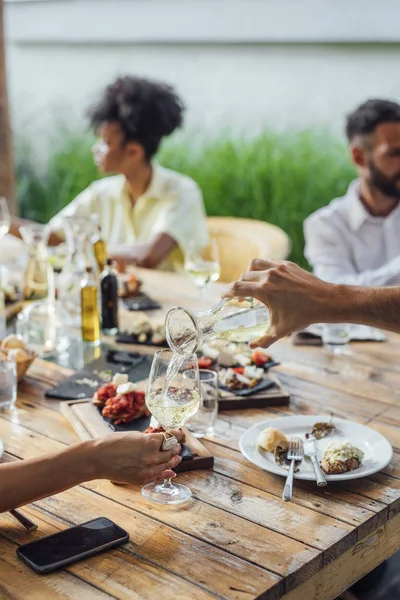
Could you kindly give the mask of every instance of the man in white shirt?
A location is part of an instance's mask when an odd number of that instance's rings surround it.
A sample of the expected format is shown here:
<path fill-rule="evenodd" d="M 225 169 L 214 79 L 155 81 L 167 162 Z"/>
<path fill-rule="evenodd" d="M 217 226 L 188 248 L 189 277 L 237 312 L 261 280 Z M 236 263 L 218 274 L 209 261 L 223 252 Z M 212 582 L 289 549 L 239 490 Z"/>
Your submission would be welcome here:
<path fill-rule="evenodd" d="M 65 225 L 62 218 L 74 216 L 89 218 L 93 215 L 97 215 L 103 238 L 107 244 L 109 257 L 123 263 L 133 263 L 139 266 L 178 271 L 183 265 L 183 257 L 188 248 L 201 250 L 208 242 L 206 218 L 201 191 L 196 183 L 188 177 L 160 166 L 153 159 L 163 138 L 171 134 L 182 122 L 183 104 L 170 86 L 140 78 L 126 76 L 118 79 L 107 87 L 98 104 L 93 107 L 89 114 L 92 127 L 100 137 L 93 147 L 94 160 L 101 172 L 117 174 L 93 183 L 51 220 L 50 224 L 53 234 L 50 243 L 60 242 Z M 14 231 L 20 223 L 15 223 Z"/>
<path fill-rule="evenodd" d="M 368 100 L 347 117 L 346 133 L 350 146 L 351 156 L 360 177 L 351 183 L 345 196 L 334 200 L 327 206 L 320 209 L 307 218 L 304 224 L 305 242 L 305 255 L 317 276 L 326 281 L 369 286 L 385 286 L 400 285 L 400 105 L 386 100 Z"/>

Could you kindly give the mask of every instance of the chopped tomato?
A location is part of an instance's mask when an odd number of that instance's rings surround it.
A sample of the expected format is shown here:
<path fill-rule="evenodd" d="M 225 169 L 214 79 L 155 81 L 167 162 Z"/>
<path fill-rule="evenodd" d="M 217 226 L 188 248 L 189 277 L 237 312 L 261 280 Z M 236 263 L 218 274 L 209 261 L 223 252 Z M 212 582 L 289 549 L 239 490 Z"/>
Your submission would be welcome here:
<path fill-rule="evenodd" d="M 244 367 L 237 367 L 232 369 L 234 373 L 242 375 L 244 375 Z"/>
<path fill-rule="evenodd" d="M 263 352 L 262 350 L 257 349 L 253 351 L 251 358 L 253 363 L 258 367 L 262 367 L 268 362 L 271 360 L 271 357 Z"/>
<path fill-rule="evenodd" d="M 198 367 L 202 369 L 208 369 L 212 364 L 213 363 L 212 359 L 202 356 L 198 359 Z"/>

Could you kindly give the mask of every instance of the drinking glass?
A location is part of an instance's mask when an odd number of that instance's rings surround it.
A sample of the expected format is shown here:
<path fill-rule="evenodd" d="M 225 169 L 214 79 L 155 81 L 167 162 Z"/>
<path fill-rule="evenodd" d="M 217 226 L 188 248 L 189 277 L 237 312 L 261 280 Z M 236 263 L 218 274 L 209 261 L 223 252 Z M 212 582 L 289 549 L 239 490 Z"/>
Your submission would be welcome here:
<path fill-rule="evenodd" d="M 218 247 L 216 239 L 212 238 L 208 246 L 200 251 L 191 244 L 185 254 L 185 258 L 184 269 L 198 289 L 201 296 L 206 287 L 212 282 L 215 282 L 219 279 L 221 271 Z"/>
<path fill-rule="evenodd" d="M 4 197 L 0 197 L 0 240 L 7 234 L 10 228 L 11 222 L 11 218 L 6 198 Z"/>
<path fill-rule="evenodd" d="M 198 411 L 191 418 L 187 423 L 187 428 L 192 432 L 194 436 L 200 438 L 209 435 L 213 435 L 215 423 L 218 411 L 218 375 L 216 371 L 204 369 L 200 369 L 198 375 L 195 369 L 190 369 L 184 373 L 184 377 L 190 379 L 195 379 L 199 375 L 200 387 L 200 406 Z"/>
<path fill-rule="evenodd" d="M 11 409 L 15 406 L 17 394 L 17 383 L 16 362 L 9 360 L 2 360 L 0 363 L 0 410 L 6 410 Z"/>
<path fill-rule="evenodd" d="M 347 345 L 350 340 L 350 324 L 324 324 L 322 332 L 322 340 L 324 345 L 328 351 L 334 354 L 342 354 L 346 345 Z"/>
<path fill-rule="evenodd" d="M 183 426 L 188 419 L 198 411 L 200 399 L 200 392 L 197 357 L 196 355 L 185 356 L 174 353 L 169 350 L 161 350 L 155 353 L 149 378 L 146 396 L 146 404 L 152 414 L 161 426 L 167 431 L 177 429 Z M 191 497 L 191 492 L 189 488 L 181 484 L 172 483 L 170 479 L 163 482 L 156 482 L 148 484 L 142 488 L 142 493 L 145 498 L 163 504 L 178 504 L 188 501 Z M 185 372 L 189 369 L 193 369 L 195 374 L 192 378 L 184 377 Z"/>

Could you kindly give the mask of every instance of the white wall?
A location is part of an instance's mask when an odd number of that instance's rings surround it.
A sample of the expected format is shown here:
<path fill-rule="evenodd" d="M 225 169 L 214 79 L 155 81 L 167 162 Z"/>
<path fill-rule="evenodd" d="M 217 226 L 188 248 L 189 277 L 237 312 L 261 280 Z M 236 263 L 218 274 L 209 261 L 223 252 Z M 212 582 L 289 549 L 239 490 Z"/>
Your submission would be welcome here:
<path fill-rule="evenodd" d="M 130 73 L 162 79 L 175 85 L 187 104 L 187 123 L 214 127 L 224 125 L 238 129 L 257 128 L 265 122 L 278 127 L 303 126 L 320 122 L 341 131 L 344 114 L 369 96 L 400 99 L 400 1 L 384 0 L 367 3 L 356 0 L 72 0 L 41 1 L 15 0 L 6 4 L 9 87 L 13 119 L 17 127 L 40 127 L 42 134 L 56 114 L 65 113 L 79 120 L 98 91 L 118 74 Z"/>

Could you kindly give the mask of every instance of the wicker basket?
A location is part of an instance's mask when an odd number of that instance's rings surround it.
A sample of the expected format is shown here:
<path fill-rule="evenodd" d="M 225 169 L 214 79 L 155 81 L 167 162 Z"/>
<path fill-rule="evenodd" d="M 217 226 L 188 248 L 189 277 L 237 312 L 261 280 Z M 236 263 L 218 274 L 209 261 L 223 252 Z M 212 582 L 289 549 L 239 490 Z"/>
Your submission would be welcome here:
<path fill-rule="evenodd" d="M 23 378 L 36 357 L 35 353 L 31 351 L 25 350 L 30 356 L 25 360 L 21 362 L 17 362 L 16 364 L 17 372 L 17 379 L 19 383 Z"/>
<path fill-rule="evenodd" d="M 23 378 L 36 357 L 36 353 L 27 349 L 23 349 L 29 356 L 25 361 L 16 362 L 17 379 L 19 383 Z M 8 354 L 7 350 L 4 349 L 0 351 L 5 354 Z"/>
<path fill-rule="evenodd" d="M 209 217 L 207 221 L 209 234 L 217 241 L 221 266 L 221 274 L 220 281 L 227 283 L 234 281 L 239 278 L 242 273 L 247 270 L 251 258 L 259 258 L 269 260 L 279 260 L 284 259 L 288 256 L 290 249 L 290 241 L 286 233 L 275 225 L 255 220 L 230 217 Z"/>

